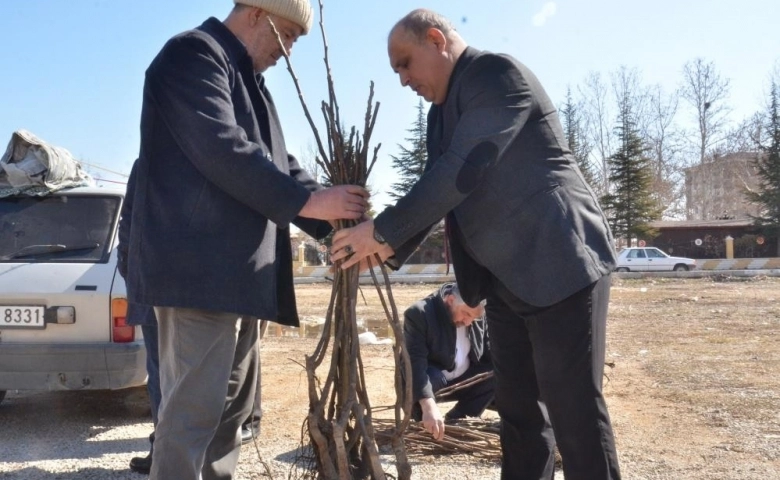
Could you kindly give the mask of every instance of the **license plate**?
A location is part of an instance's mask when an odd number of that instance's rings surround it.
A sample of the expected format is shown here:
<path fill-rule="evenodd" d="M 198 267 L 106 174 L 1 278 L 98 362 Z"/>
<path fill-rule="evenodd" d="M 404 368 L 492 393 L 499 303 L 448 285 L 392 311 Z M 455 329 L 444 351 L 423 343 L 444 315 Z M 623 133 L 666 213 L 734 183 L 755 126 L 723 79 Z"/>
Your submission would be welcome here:
<path fill-rule="evenodd" d="M 44 314 L 45 308 L 41 306 L 17 306 L 5 305 L 0 307 L 0 328 L 45 328 Z"/>

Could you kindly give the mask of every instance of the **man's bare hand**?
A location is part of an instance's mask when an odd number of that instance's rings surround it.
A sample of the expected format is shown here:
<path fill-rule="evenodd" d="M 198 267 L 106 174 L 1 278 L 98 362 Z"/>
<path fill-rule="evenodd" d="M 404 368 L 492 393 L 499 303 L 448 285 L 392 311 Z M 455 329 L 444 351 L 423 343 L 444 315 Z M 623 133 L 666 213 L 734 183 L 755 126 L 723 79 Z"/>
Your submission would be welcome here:
<path fill-rule="evenodd" d="M 445 431 L 444 419 L 434 399 L 430 398 L 419 399 L 422 410 L 422 423 L 425 430 L 430 433 L 435 440 L 439 441 L 443 439 Z"/>
<path fill-rule="evenodd" d="M 339 185 L 312 193 L 309 199 L 298 214 L 303 217 L 324 220 L 350 219 L 355 220 L 363 218 L 369 207 L 368 201 L 369 195 L 364 188 L 354 185 Z"/>

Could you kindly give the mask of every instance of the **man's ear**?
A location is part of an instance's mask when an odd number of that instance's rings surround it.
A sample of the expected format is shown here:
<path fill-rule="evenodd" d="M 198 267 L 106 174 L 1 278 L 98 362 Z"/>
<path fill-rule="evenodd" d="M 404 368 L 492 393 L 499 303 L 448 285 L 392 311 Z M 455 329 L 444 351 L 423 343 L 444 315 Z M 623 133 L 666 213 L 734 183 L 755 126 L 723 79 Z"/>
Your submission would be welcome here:
<path fill-rule="evenodd" d="M 267 16 L 267 12 L 261 8 L 254 7 L 247 9 L 249 10 L 248 14 L 250 23 L 250 25 L 254 27 L 260 22 Z"/>
<path fill-rule="evenodd" d="M 443 296 L 443 300 L 450 316 L 454 315 L 455 304 L 456 300 L 454 295 L 450 294 Z"/>
<path fill-rule="evenodd" d="M 453 295 L 449 294 L 445 294 L 443 297 L 443 300 L 446 305 L 452 305 L 453 299 Z"/>
<path fill-rule="evenodd" d="M 443 53 L 446 49 L 447 45 L 447 41 L 446 37 L 442 31 L 434 27 L 430 27 L 426 34 L 426 40 L 430 42 L 436 46 L 439 53 Z"/>

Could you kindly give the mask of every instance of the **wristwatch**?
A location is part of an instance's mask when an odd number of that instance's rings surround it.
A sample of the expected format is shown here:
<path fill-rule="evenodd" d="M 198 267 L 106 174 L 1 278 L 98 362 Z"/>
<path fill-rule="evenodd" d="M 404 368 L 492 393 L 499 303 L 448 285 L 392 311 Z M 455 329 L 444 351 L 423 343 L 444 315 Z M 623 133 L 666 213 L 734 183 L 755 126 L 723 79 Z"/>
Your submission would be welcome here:
<path fill-rule="evenodd" d="M 385 244 L 386 242 L 385 238 L 380 234 L 376 228 L 374 228 L 373 233 L 373 239 L 380 244 Z"/>

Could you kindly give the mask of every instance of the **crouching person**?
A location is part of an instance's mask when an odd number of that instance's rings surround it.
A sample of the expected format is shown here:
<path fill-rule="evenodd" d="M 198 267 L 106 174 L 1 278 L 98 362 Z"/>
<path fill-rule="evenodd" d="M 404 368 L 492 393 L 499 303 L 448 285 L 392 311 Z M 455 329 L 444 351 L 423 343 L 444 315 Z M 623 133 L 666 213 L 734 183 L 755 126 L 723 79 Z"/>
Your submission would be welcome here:
<path fill-rule="evenodd" d="M 413 399 L 412 418 L 417 421 L 422 421 L 425 429 L 436 439 L 443 438 L 445 428 L 444 422 L 466 417 L 479 417 L 493 400 L 495 384 L 492 376 L 469 386 L 439 397 L 439 401 L 458 401 L 444 416 L 437 403 L 437 392 L 448 386 L 460 384 L 480 374 L 493 371 L 490 357 L 488 336 L 484 316 L 484 304 L 471 308 L 463 300 L 456 284 L 449 283 L 442 286 L 438 291 L 419 301 L 406 310 L 404 316 L 404 335 L 411 362 Z"/>

